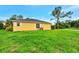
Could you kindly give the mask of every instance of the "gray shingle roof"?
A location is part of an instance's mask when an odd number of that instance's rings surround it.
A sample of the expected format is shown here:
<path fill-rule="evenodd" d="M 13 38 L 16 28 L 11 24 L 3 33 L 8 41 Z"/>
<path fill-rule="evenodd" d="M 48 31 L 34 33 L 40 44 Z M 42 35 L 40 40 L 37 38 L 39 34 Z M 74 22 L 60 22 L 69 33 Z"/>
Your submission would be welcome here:
<path fill-rule="evenodd" d="M 47 23 L 52 24 L 50 23 L 45 21 L 34 19 L 19 19 L 16 21 L 25 22 L 34 22 L 43 23 Z"/>

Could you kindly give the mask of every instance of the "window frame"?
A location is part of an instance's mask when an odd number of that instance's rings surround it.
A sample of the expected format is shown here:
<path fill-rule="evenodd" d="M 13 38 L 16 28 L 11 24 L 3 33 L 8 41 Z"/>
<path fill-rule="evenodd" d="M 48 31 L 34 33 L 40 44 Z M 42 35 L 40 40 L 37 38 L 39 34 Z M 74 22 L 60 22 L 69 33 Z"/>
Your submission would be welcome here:
<path fill-rule="evenodd" d="M 38 23 L 36 23 L 36 28 L 40 28 L 40 24 Z"/>

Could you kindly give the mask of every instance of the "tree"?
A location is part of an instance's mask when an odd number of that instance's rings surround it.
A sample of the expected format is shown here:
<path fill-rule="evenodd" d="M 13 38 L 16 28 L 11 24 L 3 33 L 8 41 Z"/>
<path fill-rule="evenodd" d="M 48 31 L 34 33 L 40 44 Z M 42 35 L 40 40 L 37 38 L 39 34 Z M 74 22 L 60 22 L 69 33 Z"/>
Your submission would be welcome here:
<path fill-rule="evenodd" d="M 4 27 L 2 21 L 0 21 L 0 29 L 3 29 Z"/>
<path fill-rule="evenodd" d="M 9 20 L 18 20 L 23 19 L 23 16 L 21 15 L 12 15 Z"/>
<path fill-rule="evenodd" d="M 9 20 L 16 20 L 17 19 L 17 15 L 12 15 Z"/>
<path fill-rule="evenodd" d="M 74 27 L 79 28 L 79 20 L 73 20 L 75 21 L 71 21 L 71 27 Z"/>
<path fill-rule="evenodd" d="M 13 31 L 13 24 L 11 20 L 7 20 L 5 26 L 5 30 L 9 31 Z"/>
<path fill-rule="evenodd" d="M 54 7 L 56 8 L 52 11 L 52 15 L 56 18 L 56 23 L 57 21 L 56 26 L 57 30 L 59 27 L 59 22 L 60 18 L 69 17 L 70 18 L 73 13 L 74 12 L 69 11 L 65 13 L 61 11 L 63 10 L 62 9 L 59 5 L 59 7 Z M 51 20 L 52 20 L 52 19 L 51 18 Z"/>
<path fill-rule="evenodd" d="M 30 18 L 25 18 L 28 19 L 32 19 Z"/>
<path fill-rule="evenodd" d="M 5 30 L 10 31 L 14 30 L 13 29 L 13 25 L 12 20 L 16 20 L 17 19 L 17 15 L 13 15 L 8 19 L 7 20 L 5 24 Z"/>
<path fill-rule="evenodd" d="M 23 16 L 22 15 L 18 15 L 17 18 L 18 19 L 23 19 Z"/>

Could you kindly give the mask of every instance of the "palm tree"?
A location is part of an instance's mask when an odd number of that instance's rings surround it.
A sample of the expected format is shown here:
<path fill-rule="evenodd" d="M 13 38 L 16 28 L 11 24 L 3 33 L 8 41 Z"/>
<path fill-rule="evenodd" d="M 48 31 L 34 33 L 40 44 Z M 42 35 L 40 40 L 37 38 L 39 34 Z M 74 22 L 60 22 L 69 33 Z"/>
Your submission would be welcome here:
<path fill-rule="evenodd" d="M 60 18 L 69 17 L 70 18 L 73 13 L 74 12 L 69 11 L 65 13 L 61 11 L 63 10 L 62 9 L 59 5 L 59 7 L 54 7 L 56 8 L 52 11 L 52 15 L 57 19 L 56 22 L 57 20 L 56 26 L 57 30 L 59 27 L 59 22 Z M 52 20 L 52 19 L 51 18 L 51 20 Z"/>

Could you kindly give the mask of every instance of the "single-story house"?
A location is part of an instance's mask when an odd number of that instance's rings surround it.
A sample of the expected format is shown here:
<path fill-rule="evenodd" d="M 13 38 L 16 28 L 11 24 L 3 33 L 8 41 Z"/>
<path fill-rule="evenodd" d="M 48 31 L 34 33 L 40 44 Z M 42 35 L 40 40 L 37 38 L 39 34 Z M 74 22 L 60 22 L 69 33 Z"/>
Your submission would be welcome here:
<path fill-rule="evenodd" d="M 51 30 L 51 26 L 52 24 L 48 22 L 35 19 L 19 19 L 21 20 L 16 21 L 18 20 L 14 20 L 12 21 L 13 25 L 13 31 L 20 31 L 33 30 Z"/>

